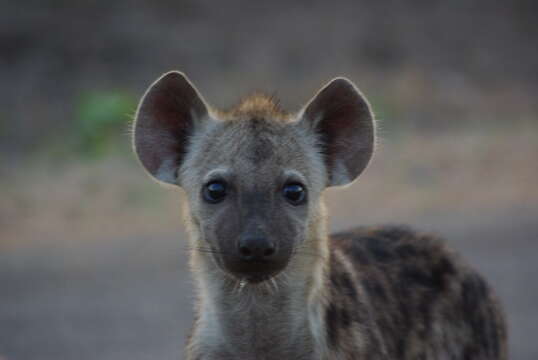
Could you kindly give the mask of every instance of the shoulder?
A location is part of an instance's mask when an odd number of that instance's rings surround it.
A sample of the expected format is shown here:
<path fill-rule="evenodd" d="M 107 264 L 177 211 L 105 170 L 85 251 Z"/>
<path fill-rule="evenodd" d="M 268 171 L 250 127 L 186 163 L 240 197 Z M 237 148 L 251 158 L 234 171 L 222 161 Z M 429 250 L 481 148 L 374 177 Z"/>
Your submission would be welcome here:
<path fill-rule="evenodd" d="M 452 258 L 457 258 L 455 252 L 449 249 L 441 238 L 436 235 L 427 233 L 419 232 L 408 226 L 402 225 L 385 225 L 387 226 L 364 227 L 359 227 L 331 235 L 331 249 L 334 251 L 341 251 L 353 258 L 352 261 L 360 264 L 367 265 L 373 263 L 379 263 L 381 264 L 410 259 L 429 259 L 433 261 L 449 257 Z"/>

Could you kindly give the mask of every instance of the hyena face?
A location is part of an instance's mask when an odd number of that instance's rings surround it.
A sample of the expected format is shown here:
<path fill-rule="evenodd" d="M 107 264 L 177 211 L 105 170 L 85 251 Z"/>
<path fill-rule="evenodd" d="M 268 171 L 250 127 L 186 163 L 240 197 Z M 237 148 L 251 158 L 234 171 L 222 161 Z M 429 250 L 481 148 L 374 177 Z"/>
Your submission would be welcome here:
<path fill-rule="evenodd" d="M 263 280 L 285 268 L 294 248 L 304 241 L 310 213 L 315 210 L 310 207 L 316 203 L 323 184 L 315 179 L 325 179 L 321 174 L 316 174 L 315 159 L 304 155 L 309 144 L 301 139 L 300 130 L 294 125 L 275 118 L 253 117 L 243 121 L 233 118 L 229 121 L 217 121 L 207 129 L 196 145 L 196 150 L 189 154 L 181 171 L 180 182 L 189 195 L 191 219 L 197 224 L 201 242 L 199 246 L 212 248 L 214 260 L 221 268 L 235 276 L 255 282 Z"/>
<path fill-rule="evenodd" d="M 221 269 L 232 276 L 252 282 L 263 281 L 283 270 L 289 262 L 295 250 L 302 246 L 315 246 L 307 241 L 318 217 L 321 193 L 326 186 L 346 184 L 354 180 L 366 166 L 372 154 L 374 133 L 373 119 L 368 104 L 353 85 L 345 79 L 336 79 L 323 88 L 299 113 L 294 115 L 283 113 L 269 98 L 258 95 L 248 98 L 231 111 L 222 113 L 210 109 L 190 82 L 181 73 L 173 72 L 163 76 L 150 87 L 139 106 L 135 128 L 134 146 L 141 162 L 152 175 L 161 181 L 181 186 L 188 193 L 189 204 L 188 217 L 197 242 L 195 246 L 207 251 Z"/>

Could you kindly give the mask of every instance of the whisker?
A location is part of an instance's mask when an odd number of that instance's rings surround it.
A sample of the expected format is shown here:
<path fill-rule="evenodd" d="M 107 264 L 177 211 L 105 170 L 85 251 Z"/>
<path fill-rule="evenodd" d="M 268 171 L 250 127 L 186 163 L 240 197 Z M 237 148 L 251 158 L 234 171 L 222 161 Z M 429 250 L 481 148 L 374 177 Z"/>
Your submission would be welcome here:
<path fill-rule="evenodd" d="M 242 279 L 240 280 L 239 281 L 239 290 L 238 294 L 240 294 L 244 288 L 245 288 L 247 284 L 246 280 Z"/>
<path fill-rule="evenodd" d="M 325 256 L 317 252 L 316 251 L 306 247 L 305 245 L 301 244 L 301 245 L 294 247 L 293 252 L 295 254 L 300 254 L 309 256 L 318 257 L 322 259 L 325 259 Z M 306 250 L 308 251 L 303 251 Z"/>
<path fill-rule="evenodd" d="M 325 259 L 325 256 L 321 255 L 321 254 L 309 252 L 301 251 L 297 251 L 293 254 L 304 255 L 319 258 L 323 260 Z"/>
<path fill-rule="evenodd" d="M 275 279 L 276 278 L 272 277 L 268 280 L 270 280 L 271 285 L 273 285 L 275 292 L 278 292 L 278 284 Z"/>
<path fill-rule="evenodd" d="M 231 254 L 211 248 L 203 247 L 188 247 L 188 246 L 183 248 L 187 251 L 195 251 L 203 253 L 208 253 L 217 254 L 221 255 L 230 256 Z"/>

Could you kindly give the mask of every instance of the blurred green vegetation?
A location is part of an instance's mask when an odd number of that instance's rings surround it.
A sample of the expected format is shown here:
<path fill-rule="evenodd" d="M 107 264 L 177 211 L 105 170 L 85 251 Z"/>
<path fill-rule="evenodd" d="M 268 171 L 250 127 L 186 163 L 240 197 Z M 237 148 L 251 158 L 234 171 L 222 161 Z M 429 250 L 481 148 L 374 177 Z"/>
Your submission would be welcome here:
<path fill-rule="evenodd" d="M 119 151 L 125 141 L 120 141 L 122 136 L 127 137 L 129 129 L 129 125 L 136 108 L 136 99 L 131 95 L 125 92 L 99 91 L 93 91 L 82 95 L 76 103 L 75 110 L 75 127 L 74 132 L 75 138 L 74 147 L 77 153 L 86 158 L 99 158 L 110 152 Z"/>

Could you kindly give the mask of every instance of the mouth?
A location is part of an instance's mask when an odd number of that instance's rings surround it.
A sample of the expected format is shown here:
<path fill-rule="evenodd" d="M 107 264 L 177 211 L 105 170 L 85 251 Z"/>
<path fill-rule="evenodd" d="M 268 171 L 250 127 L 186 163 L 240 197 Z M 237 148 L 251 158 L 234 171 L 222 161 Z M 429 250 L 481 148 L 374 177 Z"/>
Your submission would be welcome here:
<path fill-rule="evenodd" d="M 228 272 L 234 277 L 241 281 L 244 281 L 250 284 L 258 284 L 269 280 L 278 274 L 282 269 L 281 267 L 269 266 L 266 264 L 242 264 L 242 266 L 238 266 L 233 268 L 228 267 Z"/>
<path fill-rule="evenodd" d="M 284 270 L 287 266 L 291 253 L 283 253 L 278 257 L 274 257 L 270 259 L 245 259 L 238 256 L 223 256 L 220 254 L 213 254 L 213 259 L 219 268 L 230 276 L 241 282 L 251 284 L 259 284 L 266 281 L 270 281 Z"/>
<path fill-rule="evenodd" d="M 268 280 L 272 278 L 273 275 L 267 274 L 250 274 L 248 275 L 243 277 L 242 279 L 249 283 L 254 284 L 258 284 Z"/>

